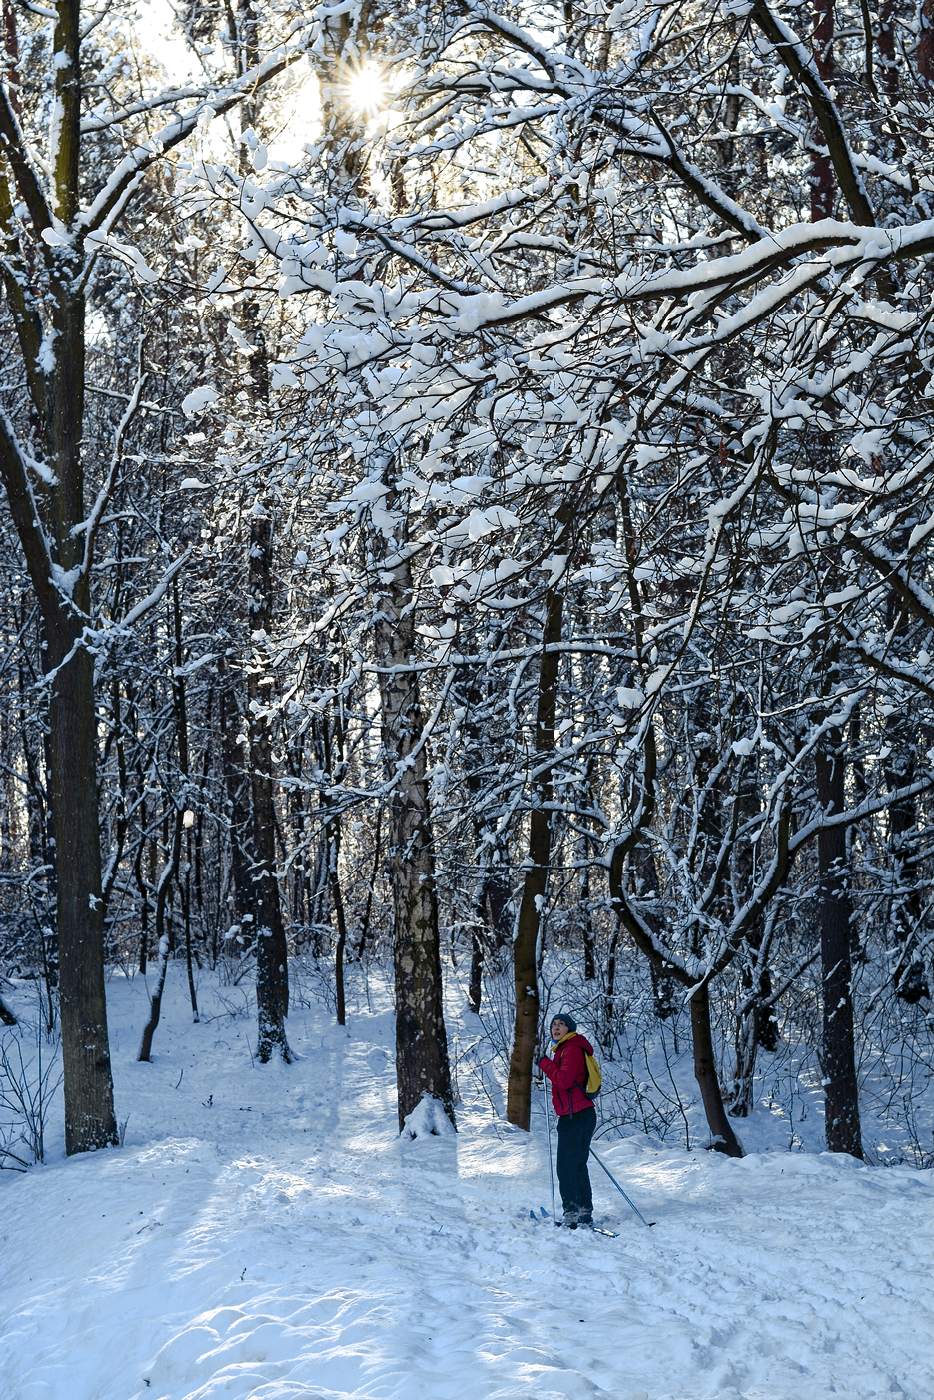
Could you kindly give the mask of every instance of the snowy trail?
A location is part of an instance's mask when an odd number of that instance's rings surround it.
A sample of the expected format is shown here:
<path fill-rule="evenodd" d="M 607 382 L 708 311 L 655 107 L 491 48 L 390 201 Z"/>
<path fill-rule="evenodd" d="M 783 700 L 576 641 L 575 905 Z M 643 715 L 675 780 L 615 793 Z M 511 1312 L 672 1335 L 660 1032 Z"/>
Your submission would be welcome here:
<path fill-rule="evenodd" d="M 931 1174 L 902 1169 L 874 1170 L 828 1155 L 762 1154 L 735 1163 L 710 1154 L 656 1149 L 641 1138 L 599 1144 L 600 1155 L 658 1227 L 646 1231 L 596 1171 L 597 1212 L 622 1233 L 617 1241 L 529 1222 L 528 1207 L 549 1198 L 544 1132 L 528 1137 L 495 1124 L 479 1104 L 463 1110 L 458 1138 L 396 1141 L 388 1016 L 359 1017 L 345 1035 L 314 1014 L 293 1017 L 292 1036 L 304 1059 L 291 1068 L 251 1069 L 238 1020 L 190 1027 L 176 1004 L 155 1065 L 135 1066 L 128 1055 L 139 1020 L 140 986 L 113 987 L 119 1098 L 133 1111 L 126 1149 L 50 1166 L 2 1183 L 4 1280 L 0 1292 L 0 1397 L 4 1400 L 248 1400 L 403 1400 L 623 1397 L 627 1400 L 773 1400 L 934 1396 L 934 1311 L 928 1274 L 934 1227 Z"/>

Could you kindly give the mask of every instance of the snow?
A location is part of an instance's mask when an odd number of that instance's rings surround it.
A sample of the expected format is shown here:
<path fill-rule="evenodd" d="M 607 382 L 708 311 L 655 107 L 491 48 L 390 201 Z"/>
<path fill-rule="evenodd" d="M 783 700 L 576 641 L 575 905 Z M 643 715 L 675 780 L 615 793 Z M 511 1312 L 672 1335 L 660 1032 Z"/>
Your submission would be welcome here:
<path fill-rule="evenodd" d="M 543 1098 L 537 1090 L 532 1135 L 508 1127 L 467 1072 L 460 1073 L 459 1134 L 401 1139 L 396 1130 L 391 1016 L 374 986 L 341 1030 L 295 979 L 289 1038 L 301 1057 L 292 1067 L 252 1063 L 252 995 L 201 974 L 201 1024 L 192 1025 L 181 968 L 172 967 L 152 1065 L 133 1060 L 146 1003 L 143 979 L 113 978 L 109 988 L 118 1107 L 129 1119 L 124 1148 L 50 1163 L 25 1175 L 1 1174 L 4 1274 L 0 1292 L 0 1391 L 6 1400 L 404 1400 L 574 1400 L 597 1397 L 655 1400 L 812 1400 L 898 1396 L 926 1400 L 934 1393 L 934 1306 L 929 1285 L 933 1176 L 904 1167 L 871 1168 L 844 1156 L 762 1150 L 737 1161 L 605 1130 L 596 1145 L 601 1157 L 655 1228 L 644 1229 L 598 1170 L 593 1173 L 598 1221 L 621 1233 L 616 1240 L 530 1222 L 529 1207 L 551 1206 Z M 450 1017 L 456 1048 L 477 1037 L 481 1023 L 467 1013 Z"/>
<path fill-rule="evenodd" d="M 54 373 L 56 364 L 54 344 L 59 332 L 54 328 L 50 327 L 44 332 L 36 357 L 36 362 L 40 370 L 49 377 Z"/>
<path fill-rule="evenodd" d="M 350 258 L 356 255 L 359 245 L 358 240 L 354 234 L 347 230 L 338 230 L 334 236 L 335 247 L 342 256 Z"/>
<path fill-rule="evenodd" d="M 744 757 L 748 756 L 754 752 L 758 741 L 757 736 L 748 736 L 732 742 L 731 749 L 732 753 L 739 757 Z"/>
<path fill-rule="evenodd" d="M 411 1141 L 427 1136 L 455 1136 L 455 1130 L 440 1101 L 429 1095 L 424 1095 L 414 1110 L 406 1116 L 401 1136 L 405 1139 Z"/>
<path fill-rule="evenodd" d="M 476 541 L 499 529 L 515 529 L 522 523 L 515 514 L 502 506 L 495 505 L 484 509 L 475 509 L 471 511 L 465 523 L 465 528 L 470 539 Z"/>
<path fill-rule="evenodd" d="M 59 565 L 53 562 L 50 568 L 51 581 L 54 587 L 60 591 L 67 598 L 73 598 L 74 589 L 81 576 L 81 566 L 76 566 L 69 570 L 65 570 Z"/>
<path fill-rule="evenodd" d="M 615 692 L 616 702 L 620 709 L 638 709 L 644 704 L 646 696 L 643 691 L 634 687 L 617 687 Z"/>
<path fill-rule="evenodd" d="M 203 412 L 217 402 L 220 396 L 218 390 L 212 385 L 204 385 L 195 388 L 184 398 L 181 404 L 181 408 L 186 417 L 192 418 Z"/>

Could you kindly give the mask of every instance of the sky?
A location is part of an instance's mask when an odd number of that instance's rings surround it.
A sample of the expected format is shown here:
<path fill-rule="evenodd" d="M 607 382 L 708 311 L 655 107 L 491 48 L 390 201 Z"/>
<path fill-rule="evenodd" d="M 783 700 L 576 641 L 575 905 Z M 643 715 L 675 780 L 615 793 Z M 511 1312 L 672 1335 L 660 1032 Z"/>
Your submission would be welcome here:
<path fill-rule="evenodd" d="M 164 67 L 167 81 L 173 85 L 197 81 L 204 71 L 183 36 L 170 0 L 145 0 L 138 8 L 138 19 L 134 26 L 141 48 L 156 58 Z M 276 131 L 269 143 L 269 159 L 291 163 L 300 158 L 306 145 L 317 137 L 318 85 L 310 65 L 303 62 L 295 67 L 302 76 L 286 99 Z M 375 63 L 362 62 L 348 83 L 347 100 L 352 107 L 364 113 L 373 113 L 382 106 L 385 92 L 383 76 Z"/>

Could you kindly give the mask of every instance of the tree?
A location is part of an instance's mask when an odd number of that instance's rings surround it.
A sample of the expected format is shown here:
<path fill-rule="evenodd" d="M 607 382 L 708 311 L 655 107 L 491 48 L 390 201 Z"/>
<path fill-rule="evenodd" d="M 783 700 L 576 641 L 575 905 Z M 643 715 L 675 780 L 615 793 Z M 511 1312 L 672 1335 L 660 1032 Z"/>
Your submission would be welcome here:
<path fill-rule="evenodd" d="M 76 1152 L 117 1142 L 104 992 L 101 860 L 99 840 L 96 713 L 93 648 L 101 642 L 92 585 L 97 543 L 105 523 L 107 507 L 125 466 L 119 444 L 138 413 L 145 378 L 140 376 L 129 395 L 110 464 L 86 463 L 82 454 L 86 413 L 87 316 L 94 297 L 93 270 L 105 254 L 129 260 L 147 282 L 153 276 L 137 252 L 115 234 L 149 171 L 190 135 L 208 111 L 219 115 L 237 105 L 254 86 L 270 81 L 302 52 L 300 40 L 280 47 L 248 73 L 229 82 L 208 83 L 159 129 L 145 130 L 152 115 L 177 104 L 175 93 L 159 93 L 88 115 L 83 99 L 86 63 L 94 52 L 79 0 L 56 0 L 50 27 L 44 9 L 23 17 L 36 65 L 19 64 L 14 84 L 9 66 L 0 87 L 0 226 L 6 249 L 1 273 L 29 407 L 8 407 L 0 417 L 0 474 L 42 621 L 49 710 L 50 805 L 53 813 L 67 1152 Z M 128 611 L 124 625 L 131 625 L 161 598 L 184 561 L 184 555 L 167 569 L 157 591 Z M 55 113 L 44 158 L 40 158 L 39 117 L 46 101 Z M 7 13 L 7 55 L 23 49 L 13 14 Z M 109 143 L 122 132 L 127 152 L 112 162 Z"/>
<path fill-rule="evenodd" d="M 872 63 L 872 17 L 860 12 L 833 38 L 829 6 L 819 7 L 816 58 L 781 7 L 758 0 L 744 12 L 710 14 L 702 5 L 617 9 L 602 29 L 594 7 L 465 4 L 442 8 L 429 28 L 384 13 L 372 31 L 341 15 L 328 30 L 324 173 L 318 148 L 292 171 L 227 182 L 251 208 L 249 262 L 281 273 L 277 290 L 294 318 L 288 392 L 310 406 L 300 448 L 330 528 L 314 557 L 331 578 L 325 624 L 359 611 L 371 626 L 376 592 L 388 631 L 377 643 L 405 684 L 417 741 L 420 812 L 441 801 L 450 831 L 464 791 L 511 850 L 526 849 L 526 813 L 536 852 L 514 882 L 524 888 L 518 1003 L 529 997 L 545 893 L 575 837 L 574 874 L 607 884 L 613 957 L 633 944 L 645 955 L 660 1010 L 677 1011 L 677 988 L 692 1019 L 698 1080 L 715 1142 L 737 1151 L 715 1066 L 717 1012 L 746 973 L 738 1082 L 747 1098 L 757 1034 L 813 961 L 793 918 L 838 900 L 839 846 L 850 855 L 896 813 L 899 862 L 925 859 L 917 814 L 932 780 L 930 765 L 880 767 L 864 739 L 849 790 L 836 731 L 877 736 L 888 706 L 931 694 L 929 659 L 915 661 L 931 621 L 925 546 L 929 533 L 928 266 L 934 244 L 921 148 L 911 126 L 927 108 L 924 86 L 893 100 L 890 12 L 877 32 L 886 81 L 855 82 Z M 459 793 L 447 762 L 429 779 L 441 732 L 470 736 L 455 699 L 476 665 L 497 678 L 517 751 L 531 752 L 530 785 L 500 777 L 479 800 L 465 763 Z M 388 57 L 417 58 L 383 131 L 338 116 L 339 77 L 377 39 Z M 546 593 L 561 600 L 560 640 L 546 643 L 527 626 Z M 536 735 L 542 693 L 549 702 L 555 646 L 567 659 L 562 696 Z M 520 1122 L 531 1042 L 523 1016 L 514 1078 Z M 844 789 L 824 801 L 814 779 L 826 756 Z M 553 521 L 573 520 L 573 549 L 555 549 Z M 403 711 L 377 665 L 385 720 Z M 328 814 L 365 800 L 348 779 Z M 355 627 L 347 669 L 367 673 Z M 912 623 L 891 631 L 893 593 Z M 785 966 L 774 991 L 766 958 L 779 954 Z M 586 658 L 595 658 L 592 691 L 578 681 Z M 846 110 L 832 89 L 850 83 Z M 589 615 L 605 630 L 582 636 Z"/>

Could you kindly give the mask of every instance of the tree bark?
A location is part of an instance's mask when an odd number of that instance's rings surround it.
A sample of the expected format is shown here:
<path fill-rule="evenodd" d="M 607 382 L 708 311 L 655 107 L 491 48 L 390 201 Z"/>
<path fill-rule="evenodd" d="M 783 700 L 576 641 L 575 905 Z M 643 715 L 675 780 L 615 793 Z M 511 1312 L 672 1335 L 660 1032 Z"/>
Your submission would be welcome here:
<path fill-rule="evenodd" d="M 507 1092 L 507 1119 L 528 1132 L 531 1120 L 532 1071 L 538 1037 L 540 1010 L 537 953 L 551 857 L 552 835 L 552 815 L 548 808 L 554 794 L 553 770 L 548 758 L 554 754 L 557 687 L 560 656 L 557 647 L 562 634 L 563 592 L 557 588 L 546 593 L 533 754 L 532 805 L 529 821 L 529 851 L 524 876 L 513 951 L 515 1019 Z"/>
<path fill-rule="evenodd" d="M 367 886 L 363 915 L 354 956 L 358 962 L 363 956 L 368 942 L 372 911 L 373 898 L 377 879 L 382 863 L 383 807 L 380 803 L 376 812 L 371 876 Z"/>
<path fill-rule="evenodd" d="M 848 887 L 845 828 L 824 826 L 818 833 L 819 899 L 818 913 L 821 953 L 823 1000 L 822 1027 L 822 1070 L 825 1099 L 825 1136 L 828 1150 L 863 1157 L 862 1151 L 853 1023 L 851 939 L 852 906 Z M 845 808 L 843 742 L 842 731 L 834 728 L 821 741 L 815 755 L 816 784 L 819 803 L 825 816 L 841 812 Z"/>
<path fill-rule="evenodd" d="M 470 670 L 465 684 L 461 687 L 455 683 L 454 700 L 465 711 L 462 722 L 463 750 L 467 789 L 473 807 L 481 806 L 473 821 L 474 846 L 479 855 L 476 888 L 474 921 L 471 933 L 471 955 L 468 988 L 468 1003 L 475 1014 L 479 1014 L 482 1001 L 484 969 L 488 952 L 492 949 L 500 949 L 511 940 L 512 929 L 508 920 L 509 886 L 501 861 L 503 838 L 493 821 L 483 814 L 481 800 L 490 770 L 495 761 L 494 742 L 490 721 L 496 702 L 488 675 L 481 667 Z M 474 644 L 473 631 L 470 632 L 470 645 Z M 466 634 L 461 645 L 467 645 Z"/>
<path fill-rule="evenodd" d="M 743 1151 L 726 1113 L 716 1067 L 710 1018 L 709 989 L 704 982 L 691 994 L 690 1001 L 694 1075 L 702 1096 L 707 1122 L 712 1134 L 711 1146 L 714 1150 L 732 1157 L 743 1157 Z"/>
<path fill-rule="evenodd" d="M 834 0 L 812 0 L 814 22 L 813 41 L 815 64 L 819 76 L 826 85 L 831 85 L 835 77 L 834 33 L 835 27 Z M 811 175 L 811 219 L 816 221 L 833 216 L 836 191 L 833 165 L 829 154 L 816 153 L 812 156 Z"/>
<path fill-rule="evenodd" d="M 150 1013 L 144 1026 L 137 1058 L 138 1062 L 151 1063 L 153 1039 L 161 1018 L 161 1010 L 170 957 L 169 938 L 165 934 L 160 940 L 158 952 L 159 957 L 155 988 L 150 998 Z"/>
<path fill-rule="evenodd" d="M 736 1019 L 734 1031 L 734 1076 L 730 1096 L 730 1113 L 736 1117 L 747 1117 L 752 1109 L 755 1066 L 759 1048 L 775 1051 L 779 1041 L 778 1027 L 770 999 L 772 989 L 770 972 L 766 964 L 751 971 L 744 966 L 741 978 L 742 989 L 748 994 Z"/>
<path fill-rule="evenodd" d="M 346 771 L 343 718 L 339 713 L 332 724 L 331 717 L 323 716 L 320 727 L 320 751 L 322 782 L 321 805 L 326 815 L 323 824 L 322 841 L 327 868 L 326 879 L 331 914 L 336 926 L 335 965 L 336 1016 L 339 1025 L 346 1025 L 345 958 L 347 943 L 346 917 L 340 877 L 340 856 L 343 832 L 340 810 L 335 810 L 330 792 L 343 781 Z"/>
<path fill-rule="evenodd" d="M 251 819 L 249 784 L 244 768 L 244 755 L 237 742 L 241 728 L 241 715 L 236 703 L 233 682 L 225 665 L 221 661 L 218 687 L 225 797 L 224 805 L 229 845 L 231 888 L 229 895 L 231 923 L 225 933 L 231 933 L 224 945 L 226 951 L 241 954 L 253 945 L 252 906 L 247 849 Z M 235 938 L 230 931 L 235 927 L 238 931 Z"/>
<path fill-rule="evenodd" d="M 48 626 L 48 668 L 53 675 L 50 706 L 51 803 L 55 844 L 60 1007 L 63 1055 L 66 1153 L 72 1154 L 118 1143 L 106 1011 L 100 851 L 98 829 L 96 726 L 92 658 L 78 642 L 80 627 L 63 623 L 60 627 Z"/>
<path fill-rule="evenodd" d="M 740 978 L 743 1000 L 737 1012 L 734 1030 L 734 1074 L 730 1094 L 730 1114 L 736 1117 L 746 1117 L 752 1110 L 755 1065 L 759 1048 L 774 1052 L 778 1045 L 780 1034 L 772 1000 L 772 983 L 769 961 L 774 921 L 761 914 L 749 926 L 744 943 Z M 754 849 L 749 843 L 743 843 L 737 851 L 734 876 L 741 899 L 752 895 L 755 878 Z M 760 807 L 761 797 L 755 777 L 751 776 L 742 786 L 737 798 L 742 810 L 741 821 L 753 817 Z"/>
<path fill-rule="evenodd" d="M 331 880 L 331 896 L 337 931 L 335 950 L 336 1017 L 338 1025 L 344 1026 L 346 1022 L 345 958 L 347 939 L 346 921 L 343 898 L 337 866 L 340 847 L 340 831 L 338 818 L 333 837 Z"/>
<path fill-rule="evenodd" d="M 934 83 L 934 0 L 922 0 L 919 10 L 919 36 L 916 54 L 916 59 L 919 76 L 927 83 Z"/>
<path fill-rule="evenodd" d="M 471 938 L 471 957 L 468 987 L 468 1004 L 473 1014 L 479 1014 L 482 1002 L 483 973 L 485 958 L 486 944 L 481 912 L 481 918 L 472 931 Z"/>
<path fill-rule="evenodd" d="M 930 995 L 929 981 L 919 942 L 919 933 L 924 933 L 925 909 L 922 894 L 923 874 L 914 848 L 918 832 L 918 801 L 912 797 L 891 805 L 888 811 L 890 859 L 892 863 L 892 881 L 898 892 L 892 899 L 891 932 L 895 957 L 892 979 L 896 994 L 907 1004 L 913 1005 Z M 914 773 L 913 753 L 897 750 L 884 766 L 887 785 L 892 789 L 910 782 Z"/>
<path fill-rule="evenodd" d="M 925 903 L 922 896 L 923 872 L 918 854 L 919 838 L 919 802 L 917 797 L 908 797 L 892 804 L 888 810 L 888 842 L 893 894 L 890 906 L 889 935 L 894 956 L 892 980 L 896 993 L 906 1004 L 915 1004 L 931 994 L 922 950 L 926 931 Z M 904 714 L 896 711 L 886 716 L 883 726 L 884 746 L 890 752 L 882 763 L 886 784 L 890 791 L 909 785 L 916 777 L 918 751 L 925 747 L 922 727 L 913 716 L 906 727 Z M 889 600 L 887 621 L 893 637 L 905 630 L 910 623 L 910 617 L 894 596 Z"/>
<path fill-rule="evenodd" d="M 847 883 L 846 836 L 843 828 L 823 828 L 818 834 L 819 900 L 818 919 L 820 933 L 823 997 L 822 1028 L 822 1065 L 825 1096 L 825 1132 L 828 1149 L 862 1156 L 854 1046 L 851 977 L 851 907 Z M 825 814 L 841 813 L 845 806 L 843 748 L 843 734 L 836 728 L 821 739 L 814 757 L 818 801 Z M 835 77 L 834 34 L 834 0 L 812 0 L 814 19 L 814 45 L 817 70 L 823 82 L 831 86 Z M 830 155 L 814 155 L 811 163 L 811 219 L 815 221 L 833 217 L 835 183 Z M 836 651 L 831 647 L 824 659 L 826 684 L 829 688 L 836 666 Z M 833 447 L 827 439 L 818 451 L 829 456 Z"/>
<path fill-rule="evenodd" d="M 287 953 L 276 866 L 272 747 L 266 710 L 270 697 L 264 661 L 259 652 L 250 665 L 248 681 L 252 812 L 252 899 L 256 945 L 256 988 L 258 1023 L 257 1058 L 264 1064 L 277 1052 L 287 1063 L 292 1059 L 283 1021 L 288 1011 L 288 974 Z M 250 537 L 250 614 L 254 640 L 261 649 L 266 642 L 272 607 L 272 523 L 269 511 L 258 501 L 252 511 Z"/>
<path fill-rule="evenodd" d="M 444 1021 L 438 911 L 430 815 L 427 760 L 417 672 L 412 669 L 415 647 L 411 570 L 407 559 L 399 560 L 381 574 L 386 584 L 375 629 L 375 650 L 380 671 L 381 725 L 386 768 L 393 784 L 390 802 L 389 863 L 393 893 L 394 927 L 393 947 L 396 1011 L 396 1057 L 399 1127 L 426 1094 L 440 1101 L 452 1125 L 455 1121 L 446 1029 Z"/>
<path fill-rule="evenodd" d="M 172 586 L 172 610 L 174 663 L 171 680 L 176 733 L 176 745 L 181 787 L 175 798 L 177 827 L 179 834 L 178 875 L 185 874 L 180 886 L 187 980 L 193 1019 L 197 1024 L 199 1015 L 193 969 L 191 923 L 191 833 L 186 824 L 186 814 L 191 794 L 191 778 L 187 694 L 183 671 L 184 659 L 182 616 L 179 587 L 176 579 Z M 187 858 L 182 872 L 181 859 L 181 846 L 182 832 L 184 832 Z"/>
<path fill-rule="evenodd" d="M 160 1021 L 162 1000 L 168 967 L 175 942 L 171 918 L 171 897 L 172 885 L 177 879 L 180 861 L 183 829 L 182 810 L 175 808 L 172 844 L 159 876 L 156 890 L 155 917 L 155 936 L 159 959 L 155 991 L 150 996 L 150 1013 L 142 1035 L 138 1060 L 148 1062 L 151 1058 L 152 1042 Z"/>
<path fill-rule="evenodd" d="M 97 723 L 92 660 L 83 645 L 83 626 L 90 613 L 89 569 L 85 563 L 83 463 L 81 458 L 85 383 L 85 313 L 80 246 L 50 248 L 41 260 L 47 281 L 35 300 L 25 261 L 7 291 L 22 354 L 22 365 L 38 440 L 52 474 L 47 490 L 33 491 L 24 457 L 6 421 L 0 434 L 0 474 L 42 617 L 47 645 L 42 663 L 49 683 L 49 784 L 54 833 L 59 977 L 63 1054 L 66 1152 L 72 1153 L 117 1143 L 105 999 L 103 917 L 97 793 Z M 15 244 L 13 180 L 27 205 L 35 239 L 56 220 L 69 231 L 75 226 L 80 198 L 81 41 L 79 0 L 57 0 L 52 48 L 58 59 L 51 79 L 58 137 L 49 162 L 47 190 L 38 181 L 4 91 L 2 113 L 4 162 L 0 165 L 0 228 Z M 50 367 L 39 364 L 40 302 L 46 314 L 55 356 Z"/>
<path fill-rule="evenodd" d="M 97 776 L 97 729 L 93 661 L 82 641 L 82 619 L 91 613 L 89 574 L 81 570 L 82 548 L 73 528 L 84 520 L 84 476 L 80 453 L 84 406 L 85 351 L 83 295 L 75 290 L 75 270 L 70 257 L 62 256 L 56 268 L 53 317 L 58 331 L 56 370 L 50 390 L 48 434 L 59 485 L 50 504 L 62 578 L 72 577 L 70 598 L 66 585 L 45 598 L 46 672 L 50 677 L 49 750 L 56 875 L 60 1005 L 63 1053 L 66 1152 L 70 1154 L 117 1143 L 104 981 L 104 940 Z M 77 213 L 77 113 L 79 78 L 76 72 L 66 106 L 74 119 L 63 124 L 57 167 L 58 204 L 69 221 Z M 55 41 L 78 62 L 78 5 L 59 5 Z"/>

